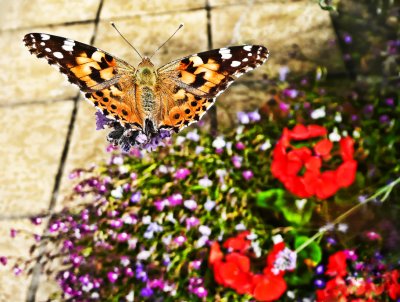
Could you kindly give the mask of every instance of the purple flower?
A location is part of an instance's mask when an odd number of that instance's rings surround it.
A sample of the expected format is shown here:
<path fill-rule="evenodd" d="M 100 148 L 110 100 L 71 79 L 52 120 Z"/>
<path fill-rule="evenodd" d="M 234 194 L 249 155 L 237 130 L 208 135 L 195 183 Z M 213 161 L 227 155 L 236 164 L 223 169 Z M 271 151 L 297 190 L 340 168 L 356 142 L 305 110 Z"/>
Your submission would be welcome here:
<path fill-rule="evenodd" d="M 257 122 L 261 120 L 261 117 L 257 109 L 256 111 L 250 112 L 248 112 L 248 116 L 250 120 L 250 121 L 255 122 Z"/>
<path fill-rule="evenodd" d="M 191 140 L 196 142 L 200 140 L 200 137 L 197 132 L 197 129 L 194 130 L 189 132 L 188 132 L 186 136 L 187 139 Z"/>
<path fill-rule="evenodd" d="M 133 268 L 127 267 L 124 272 L 126 276 L 131 277 L 135 276 L 134 275 L 134 273 L 132 269 Z"/>
<path fill-rule="evenodd" d="M 347 44 L 351 44 L 352 42 L 352 37 L 348 34 L 344 34 L 343 37 L 344 42 Z"/>
<path fill-rule="evenodd" d="M 175 176 L 174 177 L 179 180 L 183 180 L 184 179 L 189 175 L 191 174 L 190 170 L 186 168 L 180 168 L 175 172 Z"/>
<path fill-rule="evenodd" d="M 245 145 L 241 142 L 237 142 L 235 145 L 236 149 L 239 150 L 244 150 L 245 149 Z"/>
<path fill-rule="evenodd" d="M 11 238 L 15 238 L 18 232 L 18 231 L 12 228 L 10 230 L 10 236 Z"/>
<path fill-rule="evenodd" d="M 122 227 L 123 223 L 124 222 L 120 219 L 114 219 L 116 220 L 111 220 L 109 221 L 109 225 L 113 228 L 118 228 Z"/>
<path fill-rule="evenodd" d="M 191 216 L 193 217 L 186 218 L 186 227 L 188 230 L 193 227 L 197 226 L 199 223 L 199 219 L 195 217 Z"/>
<path fill-rule="evenodd" d="M 19 276 L 22 272 L 22 270 L 19 266 L 15 266 L 13 270 L 15 276 Z"/>
<path fill-rule="evenodd" d="M 290 105 L 284 102 L 280 102 L 279 105 L 280 110 L 284 112 L 288 112 L 290 108 Z"/>
<path fill-rule="evenodd" d="M 177 237 L 174 239 L 174 242 L 178 244 L 179 246 L 186 242 L 186 240 L 187 240 L 185 236 L 181 235 Z"/>
<path fill-rule="evenodd" d="M 173 194 L 172 196 L 168 197 L 168 201 L 170 206 L 176 206 L 182 204 L 183 198 L 181 194 Z"/>
<path fill-rule="evenodd" d="M 250 180 L 254 175 L 252 171 L 250 170 L 246 170 L 242 172 L 242 176 L 246 179 L 244 180 Z"/>
<path fill-rule="evenodd" d="M 233 156 L 232 156 L 231 160 L 235 168 L 240 168 L 242 164 L 243 158 L 241 156 L 235 155 Z"/>
<path fill-rule="evenodd" d="M 322 265 L 318 265 L 315 270 L 315 272 L 318 276 L 319 275 L 323 274 L 325 270 L 324 271 L 324 266 Z"/>
<path fill-rule="evenodd" d="M 115 283 L 117 280 L 119 276 L 116 272 L 112 271 L 113 272 L 108 272 L 107 275 L 108 279 L 111 283 Z"/>
<path fill-rule="evenodd" d="M 40 217 L 35 217 L 31 218 L 31 223 L 35 225 L 40 225 L 42 222 L 42 218 Z"/>
<path fill-rule="evenodd" d="M 379 121 L 381 124 L 387 124 L 390 120 L 389 116 L 385 114 L 385 115 L 380 116 Z"/>
<path fill-rule="evenodd" d="M 95 115 L 96 121 L 96 130 L 100 130 L 105 128 L 105 126 L 109 124 L 113 120 L 109 119 L 99 111 L 96 111 Z"/>
<path fill-rule="evenodd" d="M 386 105 L 391 106 L 395 105 L 394 104 L 394 98 L 387 98 L 385 101 Z"/>
<path fill-rule="evenodd" d="M 191 267 L 197 270 L 200 269 L 202 262 L 201 260 L 195 260 L 191 262 L 190 265 Z"/>
<path fill-rule="evenodd" d="M 193 290 L 193 293 L 199 297 L 200 298 L 206 297 L 208 293 L 206 289 L 202 286 L 198 287 Z"/>
<path fill-rule="evenodd" d="M 211 200 L 207 200 L 205 204 L 204 202 L 204 206 L 205 210 L 210 211 L 215 207 L 216 203 L 216 202 Z"/>
<path fill-rule="evenodd" d="M 317 279 L 314 281 L 314 285 L 319 289 L 321 289 L 325 287 L 325 281 L 321 279 Z"/>
<path fill-rule="evenodd" d="M 80 265 L 83 261 L 83 257 L 79 255 L 75 254 L 71 254 L 70 257 L 70 261 L 74 267 L 76 267 L 80 266 Z"/>
<path fill-rule="evenodd" d="M 129 235 L 125 232 L 123 232 L 117 235 L 117 241 L 122 242 L 127 241 L 129 239 Z"/>
<path fill-rule="evenodd" d="M 250 119 L 247 113 L 245 112 L 239 111 L 238 113 L 237 111 L 237 116 L 239 123 L 244 124 L 248 124 L 250 121 Z"/>
<path fill-rule="evenodd" d="M 288 97 L 293 99 L 297 97 L 299 95 L 299 91 L 295 89 L 290 89 L 288 88 L 283 90 L 283 94 Z"/>
<path fill-rule="evenodd" d="M 7 257 L 3 256 L 1 256 L 0 259 L 0 263 L 4 266 L 6 266 L 8 261 Z"/>
<path fill-rule="evenodd" d="M 141 191 L 136 191 L 138 192 L 133 193 L 130 199 L 130 202 L 133 203 L 138 203 L 140 201 L 141 197 Z"/>
<path fill-rule="evenodd" d="M 141 296 L 145 297 L 149 297 L 153 295 L 153 291 L 150 287 L 146 287 L 140 290 L 142 291 L 140 292 Z"/>

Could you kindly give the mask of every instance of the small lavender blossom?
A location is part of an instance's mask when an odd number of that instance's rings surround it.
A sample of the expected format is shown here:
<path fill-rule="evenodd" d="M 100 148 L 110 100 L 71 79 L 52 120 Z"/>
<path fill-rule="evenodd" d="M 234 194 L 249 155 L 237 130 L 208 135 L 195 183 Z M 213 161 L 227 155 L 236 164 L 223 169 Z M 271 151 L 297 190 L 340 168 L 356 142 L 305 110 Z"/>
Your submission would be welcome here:
<path fill-rule="evenodd" d="M 299 95 L 299 91 L 295 89 L 291 89 L 287 88 L 288 89 L 284 89 L 283 94 L 288 97 L 293 99 L 297 97 Z"/>
<path fill-rule="evenodd" d="M 288 112 L 290 108 L 290 105 L 284 102 L 280 102 L 279 105 L 279 109 L 284 112 Z"/>
<path fill-rule="evenodd" d="M 109 124 L 112 120 L 107 118 L 102 112 L 98 111 L 97 110 L 95 114 L 96 122 L 96 130 L 100 130 L 105 128 L 105 126 Z"/>
<path fill-rule="evenodd" d="M 192 211 L 196 210 L 197 206 L 198 206 L 196 201 L 194 200 L 185 200 L 183 204 L 186 208 Z"/>
<path fill-rule="evenodd" d="M 205 210 L 210 211 L 215 207 L 216 203 L 217 202 L 208 199 L 204 205 Z"/>
<path fill-rule="evenodd" d="M 125 232 L 123 232 L 117 235 L 117 241 L 122 242 L 124 242 L 128 240 L 129 239 L 129 235 Z"/>
<path fill-rule="evenodd" d="M 186 168 L 179 168 L 175 173 L 174 178 L 180 180 L 184 180 L 187 176 L 191 174 L 190 170 Z"/>
<path fill-rule="evenodd" d="M 188 132 L 186 136 L 187 139 L 197 142 L 200 140 L 200 137 L 198 133 L 197 134 L 197 129 L 194 130 L 189 132 Z"/>
<path fill-rule="evenodd" d="M 141 197 L 141 191 L 136 191 L 138 192 L 133 193 L 130 199 L 130 202 L 136 204 L 134 203 L 138 203 L 140 201 Z"/>
<path fill-rule="evenodd" d="M 237 113 L 237 118 L 240 124 L 249 124 L 250 120 L 250 119 L 247 113 L 245 112 L 240 111 L 238 112 Z"/>
<path fill-rule="evenodd" d="M 152 296 L 154 292 L 153 291 L 151 288 L 147 287 L 146 287 L 142 289 L 141 290 L 140 295 L 143 297 L 148 297 Z"/>
<path fill-rule="evenodd" d="M 204 151 L 204 147 L 202 146 L 196 146 L 195 153 L 197 155 L 198 155 Z"/>
<path fill-rule="evenodd" d="M 244 158 L 238 155 L 233 155 L 231 158 L 232 164 L 233 164 L 235 168 L 240 168 L 242 164 L 243 159 Z"/>
<path fill-rule="evenodd" d="M 202 226 L 199 226 L 199 231 L 202 235 L 209 236 L 211 235 L 211 230 L 208 226 L 204 225 L 200 225 Z"/>
<path fill-rule="evenodd" d="M 40 225 L 42 222 L 42 218 L 40 217 L 35 217 L 31 218 L 31 223 L 35 225 Z"/>
<path fill-rule="evenodd" d="M 189 231 L 189 229 L 196 226 L 200 223 L 198 218 L 191 216 L 193 217 L 186 218 L 185 223 L 186 221 L 186 227 Z"/>
<path fill-rule="evenodd" d="M 206 297 L 208 293 L 206 289 L 205 290 L 204 286 L 200 286 L 200 287 L 195 288 L 193 292 L 196 295 L 200 298 L 202 298 Z"/>
<path fill-rule="evenodd" d="M 22 271 L 23 272 L 21 268 L 19 266 L 15 266 L 13 270 L 15 276 L 17 276 L 21 275 Z"/>
<path fill-rule="evenodd" d="M 190 261 L 190 266 L 195 269 L 197 270 L 200 269 L 202 262 L 202 260 L 195 260 L 191 262 Z"/>
<path fill-rule="evenodd" d="M 181 245 L 187 241 L 185 240 L 187 240 L 185 236 L 181 235 L 177 237 L 173 240 L 173 241 L 180 246 Z"/>
<path fill-rule="evenodd" d="M 123 189 L 122 187 L 119 187 L 115 188 L 115 189 L 111 191 L 111 196 L 117 199 L 121 199 L 123 195 Z"/>
<path fill-rule="evenodd" d="M 344 34 L 343 37 L 344 42 L 347 44 L 351 44 L 352 42 L 352 37 L 348 34 Z"/>
<path fill-rule="evenodd" d="M 272 271 L 275 273 L 275 272 L 279 273 L 281 271 L 291 271 L 295 269 L 296 268 L 297 254 L 297 253 L 293 251 L 286 247 L 284 249 L 277 254 L 276 259 L 274 263 L 274 267 Z"/>
<path fill-rule="evenodd" d="M 261 117 L 257 109 L 256 111 L 248 112 L 248 116 L 250 120 L 250 121 L 255 122 L 257 122 L 261 120 Z"/>
<path fill-rule="evenodd" d="M 389 106 L 394 106 L 395 100 L 394 102 L 394 98 L 386 98 L 385 100 L 385 104 Z"/>
<path fill-rule="evenodd" d="M 243 176 L 245 180 L 250 180 L 254 175 L 252 171 L 250 170 L 246 170 L 242 172 L 242 176 Z"/>
<path fill-rule="evenodd" d="M 315 272 L 317 275 L 321 275 L 324 274 L 325 270 L 323 265 L 318 265 L 315 270 Z"/>
<path fill-rule="evenodd" d="M 109 225 L 113 228 L 117 229 L 121 227 L 122 227 L 123 223 L 124 222 L 120 219 L 116 219 L 114 220 L 115 219 L 109 221 Z"/>
<path fill-rule="evenodd" d="M 15 238 L 17 235 L 18 231 L 12 228 L 10 230 L 10 236 L 11 238 Z"/>
<path fill-rule="evenodd" d="M 280 66 L 278 73 L 279 71 L 279 80 L 282 82 L 286 80 L 287 75 L 290 71 L 290 70 L 288 66 L 282 66 L 281 68 Z"/>

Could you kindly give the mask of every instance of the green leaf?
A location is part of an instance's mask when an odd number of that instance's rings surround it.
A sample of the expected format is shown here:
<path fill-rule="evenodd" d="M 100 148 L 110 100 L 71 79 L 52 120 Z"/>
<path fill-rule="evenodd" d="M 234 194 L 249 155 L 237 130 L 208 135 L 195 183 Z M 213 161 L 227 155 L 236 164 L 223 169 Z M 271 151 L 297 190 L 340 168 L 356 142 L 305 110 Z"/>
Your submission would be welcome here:
<path fill-rule="evenodd" d="M 320 246 L 314 241 L 313 241 L 305 248 L 298 254 L 298 261 L 299 263 L 299 259 L 310 259 L 316 264 L 320 262 L 322 258 L 322 252 Z M 303 244 L 308 240 L 309 240 L 309 237 L 305 236 L 300 236 L 296 237 L 294 245 L 295 249 L 296 249 Z"/>
<path fill-rule="evenodd" d="M 257 194 L 256 199 L 256 205 L 263 208 L 275 208 L 275 204 L 277 203 L 281 203 L 284 197 L 284 195 L 285 191 L 281 189 L 269 189 L 271 190 L 264 191 Z"/>

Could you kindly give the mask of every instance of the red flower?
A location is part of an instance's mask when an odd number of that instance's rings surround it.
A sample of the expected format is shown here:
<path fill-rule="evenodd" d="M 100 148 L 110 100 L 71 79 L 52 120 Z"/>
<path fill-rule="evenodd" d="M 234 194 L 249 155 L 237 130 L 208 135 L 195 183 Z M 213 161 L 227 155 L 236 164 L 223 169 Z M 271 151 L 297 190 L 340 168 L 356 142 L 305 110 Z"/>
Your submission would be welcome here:
<path fill-rule="evenodd" d="M 325 288 L 321 290 L 317 290 L 316 292 L 317 300 L 319 302 L 347 302 L 348 290 L 347 286 L 345 282 L 341 277 L 337 276 L 337 277 L 328 281 Z"/>
<path fill-rule="evenodd" d="M 340 148 L 339 153 L 343 161 L 336 170 L 321 171 L 322 163 L 330 160 L 332 156 L 333 143 L 325 137 L 328 131 L 323 127 L 316 125 L 296 125 L 292 130 L 284 129 L 282 137 L 277 143 L 273 152 L 273 160 L 271 166 L 271 173 L 282 182 L 288 190 L 297 196 L 303 198 L 314 196 L 320 199 L 325 199 L 331 197 L 341 188 L 345 188 L 349 186 L 354 182 L 357 168 L 357 162 L 353 159 L 354 151 L 354 142 L 352 138 L 348 137 L 342 138 L 339 143 Z M 313 139 L 319 137 L 323 138 L 314 144 L 312 149 L 304 146 L 297 148 L 291 145 L 291 141 L 300 141 Z"/>
<path fill-rule="evenodd" d="M 271 274 L 258 275 L 254 276 L 253 281 L 255 283 L 255 287 L 253 293 L 254 298 L 258 301 L 273 301 L 279 299 L 283 294 L 287 290 L 287 286 L 285 281 L 281 275 L 276 276 L 271 273 Z"/>
<path fill-rule="evenodd" d="M 326 273 L 327 275 L 332 276 L 338 276 L 342 277 L 347 275 L 347 270 L 346 255 L 343 251 L 339 251 L 329 257 Z"/>
<path fill-rule="evenodd" d="M 400 298 L 400 288 L 399 279 L 400 275 L 398 270 L 394 270 L 385 274 L 385 286 L 388 292 L 390 298 L 394 300 Z"/>
<path fill-rule="evenodd" d="M 250 232 L 243 232 L 235 237 L 228 238 L 222 245 L 229 250 L 226 255 L 221 251 L 219 243 L 215 242 L 211 245 L 209 259 L 209 264 L 213 269 L 215 281 L 221 285 L 233 289 L 239 294 L 247 294 L 252 296 L 258 301 L 273 301 L 279 299 L 286 290 L 287 286 L 283 277 L 284 271 L 274 274 L 272 270 L 278 255 L 285 247 L 284 241 L 275 244 L 271 252 L 266 259 L 266 267 L 263 274 L 254 274 L 250 269 L 250 258 L 244 254 L 250 246 L 250 241 L 245 238 Z"/>

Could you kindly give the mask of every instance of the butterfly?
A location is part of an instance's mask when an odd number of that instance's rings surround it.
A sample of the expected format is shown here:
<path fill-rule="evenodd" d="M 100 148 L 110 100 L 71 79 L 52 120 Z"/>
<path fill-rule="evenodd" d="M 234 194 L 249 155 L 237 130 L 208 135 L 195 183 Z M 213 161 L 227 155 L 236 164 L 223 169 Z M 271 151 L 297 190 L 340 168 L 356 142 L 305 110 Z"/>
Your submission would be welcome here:
<path fill-rule="evenodd" d="M 224 92 L 227 87 L 241 75 L 261 65 L 267 60 L 269 53 L 266 47 L 259 45 L 249 45 L 235 46 L 211 50 L 191 55 L 168 63 L 160 68 L 156 68 L 149 57 L 144 57 L 136 68 L 125 61 L 93 46 L 62 37 L 44 33 L 30 33 L 25 35 L 24 41 L 30 52 L 40 58 L 45 58 L 50 65 L 56 65 L 72 84 L 76 84 L 84 94 L 86 99 L 98 109 L 97 116 L 104 123 L 114 129 L 108 136 L 108 140 L 114 144 L 118 144 L 125 150 L 129 150 L 131 146 L 142 145 L 180 131 L 185 127 L 200 120 L 207 111 L 214 103 L 217 96 Z"/>

